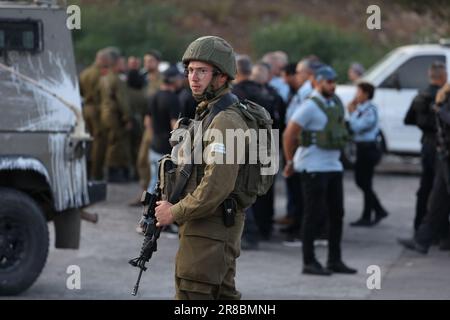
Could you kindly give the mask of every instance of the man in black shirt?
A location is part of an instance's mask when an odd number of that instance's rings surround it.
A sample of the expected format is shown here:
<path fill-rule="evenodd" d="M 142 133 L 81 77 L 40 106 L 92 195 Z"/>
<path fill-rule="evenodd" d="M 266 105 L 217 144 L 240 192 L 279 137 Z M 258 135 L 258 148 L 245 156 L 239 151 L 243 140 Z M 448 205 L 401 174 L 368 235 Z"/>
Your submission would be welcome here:
<path fill-rule="evenodd" d="M 233 85 L 232 92 L 241 100 L 250 100 L 263 106 L 268 103 L 262 96 L 262 92 L 261 85 L 251 80 L 250 77 L 252 70 L 252 63 L 250 59 L 247 55 L 239 55 L 236 59 L 237 71 Z M 241 246 L 242 250 L 254 250 L 258 249 L 259 243 L 259 231 L 256 222 L 253 208 L 251 207 L 246 210 L 246 217 L 241 242 Z"/>
<path fill-rule="evenodd" d="M 297 92 L 298 88 L 296 76 L 297 72 L 296 71 L 297 63 L 290 63 L 284 67 L 281 72 L 282 77 L 285 83 L 288 84 L 290 90 L 289 92 L 288 99 L 286 105 L 289 105 L 293 97 Z"/>
<path fill-rule="evenodd" d="M 438 91 L 436 98 L 436 104 L 433 106 L 433 110 L 436 114 L 436 122 L 438 130 L 437 141 L 437 156 L 435 177 L 433 182 L 433 186 L 428 203 L 428 210 L 412 239 L 397 239 L 405 248 L 426 254 L 434 240 L 438 236 L 442 236 L 442 226 L 448 223 L 450 208 L 450 160 L 449 156 L 450 152 L 450 85 L 447 85 Z"/>
<path fill-rule="evenodd" d="M 429 86 L 419 92 L 412 102 L 404 120 L 405 124 L 418 126 L 421 130 L 423 134 L 421 140 L 422 144 L 421 157 L 422 171 L 420 181 L 420 185 L 417 194 L 416 210 L 414 222 L 414 230 L 417 231 L 423 219 L 427 212 L 427 203 L 433 186 L 433 182 L 435 174 L 436 150 L 436 124 L 435 113 L 431 110 L 438 90 L 446 83 L 447 79 L 446 65 L 441 62 L 434 62 L 430 67 L 428 71 L 429 81 Z M 448 231 L 448 221 L 446 227 Z"/>
<path fill-rule="evenodd" d="M 270 73 L 270 66 L 265 63 L 259 62 L 253 65 L 249 80 L 241 82 L 235 92 L 236 95 L 240 95 L 239 89 L 244 92 L 247 98 L 259 104 L 267 110 L 273 120 L 273 129 L 279 129 L 280 122 L 279 111 L 285 108 L 284 101 L 274 88 L 269 85 Z M 260 233 L 263 240 L 269 240 L 271 237 L 273 229 L 274 203 L 274 188 L 273 185 L 265 195 L 258 197 L 252 208 L 256 222 L 259 228 Z"/>
<path fill-rule="evenodd" d="M 273 118 L 273 109 L 274 107 L 271 103 L 270 98 L 265 92 L 264 85 L 263 83 L 259 83 L 250 78 L 252 73 L 252 64 L 249 56 L 242 55 L 237 57 L 237 73 L 236 78 L 233 84 L 233 93 L 241 100 L 247 99 L 256 103 L 262 106 L 268 110 Z"/>
<path fill-rule="evenodd" d="M 148 112 L 145 118 L 145 125 L 152 131 L 152 139 L 149 152 L 149 156 L 151 177 L 150 183 L 148 188 L 152 193 L 156 185 L 157 177 L 158 160 L 164 155 L 171 153 L 171 147 L 169 142 L 170 134 L 178 118 L 180 108 L 177 94 L 175 93 L 176 87 L 175 83 L 179 73 L 176 67 L 169 67 L 162 75 L 163 81 L 159 89 L 154 95 L 150 97 Z"/>
<path fill-rule="evenodd" d="M 186 84 L 186 79 L 183 79 L 183 83 L 181 87 L 177 90 L 177 94 L 179 99 L 180 105 L 180 113 L 179 117 L 181 118 L 186 117 L 192 119 L 196 118 L 195 117 L 195 111 L 198 103 L 197 102 L 194 98 L 190 89 L 187 83 Z"/>

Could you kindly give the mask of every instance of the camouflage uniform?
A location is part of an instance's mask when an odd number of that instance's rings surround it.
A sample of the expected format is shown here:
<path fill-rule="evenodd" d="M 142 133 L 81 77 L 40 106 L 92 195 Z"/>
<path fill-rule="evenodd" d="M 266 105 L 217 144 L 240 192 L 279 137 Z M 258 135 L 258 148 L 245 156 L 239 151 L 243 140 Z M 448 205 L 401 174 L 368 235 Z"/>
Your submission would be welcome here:
<path fill-rule="evenodd" d="M 195 165 L 180 201 L 173 205 L 170 210 L 179 226 L 179 248 L 176 258 L 176 299 L 240 299 L 241 295 L 235 288 L 236 259 L 240 254 L 240 241 L 244 223 L 244 208 L 238 206 L 234 225 L 230 227 L 225 226 L 223 220 L 223 202 L 232 194 L 236 201 L 240 203 L 239 199 L 245 190 L 240 182 L 243 178 L 240 164 L 236 161 L 232 164 L 221 164 L 216 163 Z M 232 47 L 222 39 L 215 37 L 203 37 L 193 42 L 188 48 L 183 58 L 183 62 L 187 64 L 192 60 L 203 61 L 214 65 L 233 80 L 235 73 L 235 56 Z M 226 140 L 225 129 L 237 129 L 248 130 L 247 125 L 238 113 L 230 108 L 219 113 L 210 124 L 209 129 L 218 129 Z M 198 120 L 204 119 L 210 111 L 213 105 L 218 102 L 223 94 L 229 94 L 229 90 L 226 86 L 212 93 L 216 98 L 200 102 L 196 111 Z M 221 46 L 221 51 L 215 55 L 216 45 Z M 210 141 L 203 141 L 203 151 L 208 145 Z M 235 155 L 237 155 L 237 145 L 235 145 Z M 227 141 L 222 142 L 228 147 Z M 215 144 L 221 142 L 214 140 Z M 225 65 L 220 64 L 221 60 Z"/>
<path fill-rule="evenodd" d="M 130 161 L 130 154 L 128 133 L 125 128 L 126 123 L 131 120 L 129 102 L 126 90 L 126 84 L 119 79 L 118 75 L 111 71 L 102 78 L 100 83 L 101 91 L 101 122 L 106 134 L 107 145 L 106 150 L 105 160 L 107 168 L 128 168 Z"/>
<path fill-rule="evenodd" d="M 138 154 L 144 130 L 143 126 L 144 116 L 147 110 L 148 102 L 145 95 L 144 90 L 135 89 L 128 86 L 127 91 L 129 98 L 130 105 L 133 124 L 133 129 L 129 136 L 130 136 L 131 162 L 131 164 L 136 173 L 138 166 Z"/>
<path fill-rule="evenodd" d="M 232 299 L 240 299 L 240 294 L 235 288 L 234 280 L 236 269 L 236 260 L 240 254 L 240 240 L 244 223 L 244 208 L 239 208 L 235 218 L 235 224 L 231 227 L 225 227 L 223 221 L 223 211 L 222 202 L 232 193 L 236 193 L 235 187 L 241 165 L 236 164 L 221 164 L 199 165 L 192 176 L 185 191 L 186 196 L 171 208 L 176 222 L 180 225 L 179 232 L 180 243 L 176 259 L 176 286 L 178 299 L 207 299 L 211 298 Z M 227 110 L 218 114 L 214 119 L 209 128 L 219 130 L 225 138 L 225 129 L 237 129 L 248 130 L 247 126 L 240 116 L 234 110 Z M 208 144 L 204 143 L 204 151 Z M 233 151 L 237 154 L 237 148 Z M 225 145 L 230 145 L 225 141 Z"/>
<path fill-rule="evenodd" d="M 103 179 L 103 171 L 105 148 L 105 136 L 101 126 L 100 117 L 100 78 L 101 80 L 100 68 L 93 63 L 80 74 L 80 86 L 81 94 L 84 98 L 83 112 L 83 116 L 86 123 L 87 129 L 93 138 L 93 140 L 90 151 L 89 172 L 89 177 L 95 180 L 99 180 Z"/>

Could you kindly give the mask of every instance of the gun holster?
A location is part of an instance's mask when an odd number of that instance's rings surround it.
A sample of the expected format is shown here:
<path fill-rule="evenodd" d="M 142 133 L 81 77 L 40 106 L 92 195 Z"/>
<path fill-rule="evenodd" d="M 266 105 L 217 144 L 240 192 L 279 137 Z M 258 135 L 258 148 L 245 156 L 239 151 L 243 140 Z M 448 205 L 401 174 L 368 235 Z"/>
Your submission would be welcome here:
<path fill-rule="evenodd" d="M 227 198 L 223 203 L 223 220 L 224 224 L 226 227 L 230 227 L 234 226 L 235 222 L 235 216 L 237 212 L 237 205 L 235 200 L 231 198 Z"/>

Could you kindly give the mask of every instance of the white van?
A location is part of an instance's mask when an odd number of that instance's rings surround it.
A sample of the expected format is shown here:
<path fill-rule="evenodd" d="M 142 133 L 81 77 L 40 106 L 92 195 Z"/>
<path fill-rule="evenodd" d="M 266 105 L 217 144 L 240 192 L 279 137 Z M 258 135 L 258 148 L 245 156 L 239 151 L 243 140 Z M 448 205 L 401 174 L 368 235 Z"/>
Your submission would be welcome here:
<path fill-rule="evenodd" d="M 386 152 L 397 154 L 407 154 L 412 155 L 420 153 L 421 145 L 420 141 L 421 132 L 417 127 L 403 124 L 403 119 L 413 99 L 420 89 L 425 88 L 428 84 L 427 70 L 434 61 L 440 61 L 446 63 L 450 58 L 450 46 L 443 44 L 412 45 L 400 47 L 392 51 L 363 75 L 362 80 L 372 83 L 376 88 L 373 102 L 378 106 L 379 114 L 379 121 L 381 132 L 381 138 Z M 337 85 L 336 94 L 341 98 L 345 106 L 354 98 L 356 91 L 356 85 Z M 447 62 L 447 73 L 449 67 Z"/>

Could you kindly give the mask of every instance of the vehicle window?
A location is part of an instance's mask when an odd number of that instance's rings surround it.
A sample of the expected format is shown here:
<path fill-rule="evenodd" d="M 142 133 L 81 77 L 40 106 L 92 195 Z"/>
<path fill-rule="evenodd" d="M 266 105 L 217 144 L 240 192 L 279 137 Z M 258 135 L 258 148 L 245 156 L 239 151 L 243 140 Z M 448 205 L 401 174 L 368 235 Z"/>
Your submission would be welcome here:
<path fill-rule="evenodd" d="M 0 51 L 8 50 L 21 51 L 29 51 L 36 52 L 41 50 L 43 45 L 42 42 L 42 24 L 40 21 L 24 20 L 8 20 L 0 19 Z"/>
<path fill-rule="evenodd" d="M 0 48 L 4 48 L 5 44 L 5 35 L 3 30 L 0 30 Z"/>
<path fill-rule="evenodd" d="M 431 64 L 435 61 L 440 61 L 445 63 L 446 59 L 444 55 L 427 55 L 423 56 L 414 57 L 410 59 L 405 62 L 395 71 L 387 78 L 383 82 L 379 87 L 386 88 L 418 89 L 424 89 L 428 84 L 428 78 L 427 71 Z"/>

